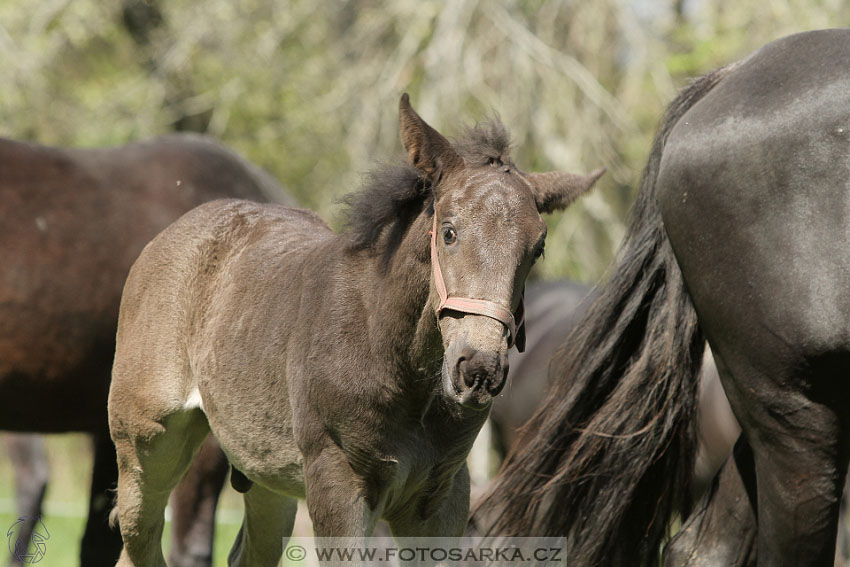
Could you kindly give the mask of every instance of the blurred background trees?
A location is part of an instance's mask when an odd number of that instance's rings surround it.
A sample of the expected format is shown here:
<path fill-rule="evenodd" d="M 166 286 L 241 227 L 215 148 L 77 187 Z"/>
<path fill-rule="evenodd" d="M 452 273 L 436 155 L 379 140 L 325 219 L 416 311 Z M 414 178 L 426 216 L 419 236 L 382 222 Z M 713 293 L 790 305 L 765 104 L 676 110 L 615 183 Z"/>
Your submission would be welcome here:
<path fill-rule="evenodd" d="M 843 0 L 213 0 L 0 0 L 0 136 L 52 145 L 81 146 L 115 145 L 177 130 L 209 133 L 278 176 L 301 202 L 337 224 L 338 198 L 358 187 L 361 175 L 374 161 L 402 158 L 397 131 L 397 99 L 406 90 L 423 117 L 446 134 L 458 133 L 462 124 L 498 113 L 513 133 L 518 164 L 526 170 L 558 169 L 585 172 L 604 164 L 609 172 L 594 191 L 564 214 L 551 218 L 546 260 L 538 263 L 536 277 L 569 277 L 591 283 L 603 277 L 618 245 L 658 120 L 677 89 L 698 75 L 742 57 L 770 40 L 803 30 L 850 25 L 850 2 Z M 52 451 L 56 501 L 48 504 L 53 550 L 66 551 L 65 565 L 76 565 L 74 548 L 82 530 L 88 472 L 79 469 L 88 440 L 76 437 L 62 460 Z M 11 472 L 6 459 L 0 458 L 0 503 L 5 506 L 7 526 L 14 522 Z M 242 516 L 234 511 L 227 527 L 218 526 L 217 557 L 225 557 Z M 62 565 L 61 554 L 53 553 L 50 565 Z M 75 496 L 73 514 L 62 506 Z"/>
<path fill-rule="evenodd" d="M 609 169 L 598 190 L 564 214 L 551 220 L 547 256 L 536 275 L 593 281 L 601 277 L 615 252 L 659 116 L 680 86 L 693 77 L 741 57 L 770 40 L 801 30 L 850 25 L 850 4 L 842 0 L 534 0 L 393 0 L 325 0 L 124 0 L 118 3 L 95 0 L 0 1 L 0 135 L 52 145 L 93 146 L 118 144 L 176 130 L 192 130 L 211 134 L 277 175 L 302 202 L 334 222 L 338 197 L 358 187 L 361 174 L 375 161 L 402 156 L 397 131 L 397 98 L 409 91 L 415 107 L 433 125 L 448 135 L 459 132 L 460 124 L 498 114 L 513 133 L 518 165 L 528 170 L 561 169 L 584 172 L 604 164 Z"/>

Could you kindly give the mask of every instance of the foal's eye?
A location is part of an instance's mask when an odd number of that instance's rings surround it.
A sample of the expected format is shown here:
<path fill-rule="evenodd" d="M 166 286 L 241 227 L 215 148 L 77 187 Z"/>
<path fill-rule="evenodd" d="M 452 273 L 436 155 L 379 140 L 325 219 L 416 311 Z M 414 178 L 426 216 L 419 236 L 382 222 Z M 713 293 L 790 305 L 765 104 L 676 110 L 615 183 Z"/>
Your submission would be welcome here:
<path fill-rule="evenodd" d="M 503 163 L 500 158 L 496 157 L 489 157 L 488 160 L 488 165 L 493 166 L 501 166 L 504 164 Z"/>
<path fill-rule="evenodd" d="M 443 227 L 442 232 L 444 242 L 447 246 L 455 243 L 457 239 L 457 234 L 456 230 L 452 227 Z"/>
<path fill-rule="evenodd" d="M 540 245 L 535 249 L 534 256 L 535 260 L 538 259 L 544 255 L 545 247 L 544 245 Z"/>

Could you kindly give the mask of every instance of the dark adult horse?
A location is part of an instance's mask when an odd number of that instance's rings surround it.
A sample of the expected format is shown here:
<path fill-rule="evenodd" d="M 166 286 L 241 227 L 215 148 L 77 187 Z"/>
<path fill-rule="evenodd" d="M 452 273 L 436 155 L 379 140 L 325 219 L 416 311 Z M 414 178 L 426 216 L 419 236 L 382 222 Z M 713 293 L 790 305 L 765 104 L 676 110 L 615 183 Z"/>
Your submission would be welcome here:
<path fill-rule="evenodd" d="M 469 475 L 464 462 L 492 401 L 504 385 L 509 345 L 523 346 L 520 302 L 526 276 L 543 249 L 546 227 L 540 213 L 563 208 L 588 189 L 602 172 L 585 177 L 561 173 L 525 174 L 512 165 L 507 132 L 496 122 L 474 128 L 454 145 L 428 125 L 412 109 L 405 94 L 399 108 L 401 138 L 411 163 L 375 172 L 369 185 L 350 200 L 350 230 L 336 235 L 311 211 L 230 200 L 213 202 L 188 213 L 153 240 L 133 266 L 123 293 L 109 406 L 109 422 L 119 461 L 117 512 L 125 546 L 119 566 L 164 566 L 160 542 L 166 496 L 183 473 L 200 441 L 212 430 L 238 475 L 236 484 L 245 494 L 245 518 L 229 559 L 232 565 L 277 565 L 294 521 L 297 497 L 305 497 L 317 537 L 370 536 L 378 519 L 386 519 L 395 536 L 459 536 L 465 528 L 469 502 Z"/>
<path fill-rule="evenodd" d="M 651 153 L 625 242 L 611 279 L 553 365 L 558 384 L 526 429 L 529 433 L 500 476 L 482 509 L 501 514 L 491 528 L 495 533 L 567 535 L 572 566 L 653 564 L 673 513 L 684 513 L 695 446 L 693 427 L 698 373 L 706 337 L 712 346 L 724 388 L 743 430 L 741 451 L 753 462 L 751 482 L 741 482 L 757 516 L 757 559 L 759 566 L 832 566 L 841 493 L 847 467 L 850 354 L 850 249 L 847 244 L 850 228 L 850 30 L 826 30 L 795 35 L 767 45 L 742 62 L 715 71 L 687 87 L 668 109 Z"/>
<path fill-rule="evenodd" d="M 106 406 L 121 291 L 131 264 L 153 236 L 183 213 L 201 203 L 220 197 L 289 200 L 285 193 L 269 175 L 219 145 L 201 136 L 181 135 L 110 149 L 83 150 L 50 148 L 0 139 L 0 346 L 0 429 L 22 432 L 84 431 L 94 433 L 95 457 L 89 516 L 82 542 L 81 563 L 86 566 L 114 565 L 121 547 L 120 534 L 108 528 L 107 519 L 117 475 L 114 449 L 107 432 Z M 33 476 L 19 475 L 22 496 L 28 496 L 31 515 L 43 492 L 44 470 L 37 467 L 43 455 L 38 438 L 18 438 L 13 444 L 20 461 L 32 464 Z M 199 525 L 202 531 L 211 532 L 212 510 L 177 527 L 175 564 L 189 564 L 180 554 L 181 534 Z M 182 497 L 192 502 L 191 491 L 218 491 L 201 483 Z M 210 533 L 201 536 L 203 553 L 209 555 Z M 201 473 L 206 482 L 223 483 L 220 478 Z"/>

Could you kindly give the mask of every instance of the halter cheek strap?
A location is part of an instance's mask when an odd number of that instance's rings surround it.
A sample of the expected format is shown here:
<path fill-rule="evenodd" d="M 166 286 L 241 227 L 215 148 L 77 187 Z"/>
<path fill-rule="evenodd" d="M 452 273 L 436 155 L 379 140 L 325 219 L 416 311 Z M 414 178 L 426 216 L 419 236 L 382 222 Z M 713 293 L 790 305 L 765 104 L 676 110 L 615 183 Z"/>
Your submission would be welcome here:
<path fill-rule="evenodd" d="M 524 351 L 524 291 L 520 301 L 516 315 L 504 307 L 494 302 L 488 300 L 459 297 L 449 297 L 437 256 L 436 236 L 437 232 L 437 220 L 435 213 L 433 227 L 430 233 L 431 239 L 430 252 L 435 284 L 440 300 L 437 310 L 437 316 L 445 309 L 466 313 L 485 316 L 497 320 L 506 326 L 509 331 L 509 348 L 516 345 L 520 353 Z"/>

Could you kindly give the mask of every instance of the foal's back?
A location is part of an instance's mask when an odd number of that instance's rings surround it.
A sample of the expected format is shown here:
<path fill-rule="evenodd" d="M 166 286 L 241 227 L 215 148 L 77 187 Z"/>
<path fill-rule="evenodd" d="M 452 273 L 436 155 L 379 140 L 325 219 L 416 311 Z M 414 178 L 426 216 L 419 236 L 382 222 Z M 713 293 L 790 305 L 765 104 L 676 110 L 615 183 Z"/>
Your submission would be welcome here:
<path fill-rule="evenodd" d="M 263 420 L 251 414 L 251 399 L 287 399 L 286 369 L 287 335 L 280 330 L 295 328 L 300 315 L 304 271 L 314 269 L 324 244 L 334 233 L 317 215 L 302 209 L 237 200 L 218 200 L 194 209 L 169 227 L 148 245 L 131 270 L 122 299 L 114 375 L 123 374 L 145 378 L 144 384 L 136 380 L 114 382 L 110 396 L 110 411 L 122 413 L 121 406 L 144 399 L 144 405 L 157 408 L 159 416 L 204 411 L 213 430 L 220 415 L 246 425 L 229 437 L 226 431 L 217 432 L 222 446 L 262 445 L 268 441 L 268 435 L 250 426 Z M 276 408 L 281 428 L 291 431 L 291 413 L 286 403 Z M 289 455 L 283 460 L 300 463 L 294 445 L 276 448 Z M 250 471 L 251 465 L 230 454 L 233 465 Z M 257 384 L 276 389 L 274 396 L 254 391 Z M 148 423 L 153 435 L 159 428 L 156 417 Z"/>
<path fill-rule="evenodd" d="M 289 266 L 293 258 L 300 258 L 324 236 L 333 234 L 325 223 L 310 211 L 272 204 L 266 205 L 240 200 L 217 200 L 194 209 L 162 232 L 147 246 L 131 269 L 123 294 L 117 339 L 123 343 L 117 354 L 114 372 L 123 370 L 122 364 L 143 364 L 159 373 L 165 368 L 172 368 L 179 383 L 190 390 L 197 385 L 196 364 L 215 364 L 206 358 L 210 348 L 208 333 L 229 318 L 262 319 L 268 309 L 284 308 L 285 304 L 268 305 L 264 300 L 281 292 L 270 288 L 277 272 L 298 268 Z"/>

